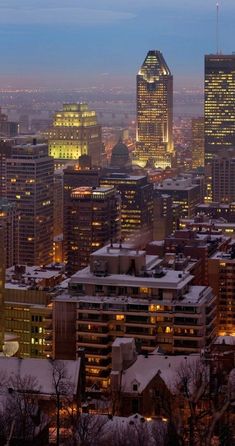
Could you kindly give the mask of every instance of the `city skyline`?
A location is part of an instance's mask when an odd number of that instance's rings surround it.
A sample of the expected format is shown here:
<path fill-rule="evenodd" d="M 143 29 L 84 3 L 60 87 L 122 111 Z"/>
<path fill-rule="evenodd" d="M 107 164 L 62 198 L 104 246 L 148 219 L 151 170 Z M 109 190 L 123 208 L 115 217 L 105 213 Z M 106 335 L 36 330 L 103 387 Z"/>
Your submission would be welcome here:
<path fill-rule="evenodd" d="M 54 1 L 36 0 L 33 4 L 28 0 L 23 0 L 20 5 L 16 0 L 1 1 L 0 12 L 2 69 L 0 76 L 0 87 L 5 88 L 9 86 L 18 87 L 76 87 L 93 84 L 100 86 L 125 85 L 132 83 L 143 56 L 150 49 L 158 49 L 165 54 L 174 75 L 176 87 L 182 85 L 192 86 L 202 85 L 203 73 L 203 55 L 216 52 L 216 0 L 208 0 L 205 5 L 203 0 L 193 1 L 173 0 L 163 1 L 141 0 L 137 2 L 120 0 L 117 4 L 111 4 L 106 0 L 101 0 L 97 6 L 96 0 L 80 1 L 79 6 L 75 0 L 64 0 Z M 233 0 L 220 0 L 220 49 L 227 54 L 233 52 L 233 24 L 235 16 L 235 6 Z"/>

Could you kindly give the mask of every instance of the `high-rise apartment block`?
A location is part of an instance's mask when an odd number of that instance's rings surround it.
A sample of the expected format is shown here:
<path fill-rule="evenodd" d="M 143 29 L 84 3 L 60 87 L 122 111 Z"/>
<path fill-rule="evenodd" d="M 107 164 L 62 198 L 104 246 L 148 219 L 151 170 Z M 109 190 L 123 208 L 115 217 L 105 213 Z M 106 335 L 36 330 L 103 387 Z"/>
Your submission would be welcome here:
<path fill-rule="evenodd" d="M 114 173 L 105 177 L 101 178 L 100 182 L 101 186 L 113 186 L 121 193 L 121 234 L 123 241 L 134 237 L 141 233 L 143 240 L 147 235 L 147 233 L 152 232 L 153 218 L 153 185 L 148 183 L 148 180 L 146 176 L 142 176 Z"/>
<path fill-rule="evenodd" d="M 102 142 L 101 139 L 101 128 L 97 121 L 96 112 L 89 110 L 88 105 L 84 103 L 78 104 L 65 104 L 62 110 L 56 113 L 54 117 L 53 124 L 49 130 L 49 155 L 53 157 L 57 166 L 62 166 L 72 160 L 77 160 L 80 156 L 85 154 L 91 156 L 92 165 L 97 166 L 101 165 Z"/>
<path fill-rule="evenodd" d="M 192 121 L 192 167 L 195 168 L 203 167 L 204 166 L 205 158 L 205 148 L 204 127 L 204 120 L 203 116 L 198 118 L 193 118 Z"/>
<path fill-rule="evenodd" d="M 29 265 L 44 265 L 52 262 L 53 256 L 53 171 L 54 173 L 53 159 L 48 156 L 48 150 L 47 145 L 35 143 L 33 144 L 15 146 L 12 150 L 11 157 L 6 159 L 6 193 L 8 201 L 16 203 L 19 214 L 19 263 Z"/>
<path fill-rule="evenodd" d="M 205 286 L 192 286 L 193 277 L 188 271 L 163 269 L 161 265 L 161 260 L 156 256 L 148 256 L 145 252 L 114 244 L 99 250 L 91 255 L 90 266 L 78 272 L 70 279 L 68 293 L 64 292 L 60 296 L 56 297 L 54 303 L 55 357 L 59 358 L 66 353 L 76 359 L 76 352 L 81 348 L 85 348 L 87 383 L 88 387 L 95 383 L 102 388 L 107 388 L 111 367 L 111 346 L 116 337 L 129 337 L 134 338 L 142 351 L 147 353 L 152 351 L 159 346 L 164 352 L 173 353 L 196 353 L 212 342 L 215 336 L 216 306 L 216 298 L 211 289 Z"/>
<path fill-rule="evenodd" d="M 224 336 L 225 335 L 230 335 L 235 336 L 235 285 L 234 281 L 235 273 L 235 247 L 233 244 L 232 247 L 225 252 L 217 251 L 208 261 L 208 271 L 209 283 L 217 297 L 218 301 L 218 335 Z"/>
<path fill-rule="evenodd" d="M 165 167 L 171 165 L 171 155 L 173 151 L 172 133 L 173 111 L 173 77 L 161 52 L 155 50 L 149 51 L 137 75 L 137 137 L 135 155 L 135 162 L 143 166 L 150 162 L 157 167 Z"/>
<path fill-rule="evenodd" d="M 207 163 L 211 161 L 215 155 L 219 155 L 222 148 L 223 149 L 228 149 L 235 146 L 235 54 L 227 55 L 217 54 L 215 55 L 206 55 L 205 58 L 205 119 L 205 162 Z"/>
<path fill-rule="evenodd" d="M 80 269 L 85 267 L 89 264 L 90 254 L 107 243 L 111 240 L 118 241 L 120 237 L 120 196 L 114 187 L 100 187 L 94 188 L 88 187 L 80 187 L 72 190 L 67 207 L 66 227 L 64 228 L 65 236 L 67 243 L 66 247 L 68 252 L 66 254 L 69 273 L 73 273 Z"/>

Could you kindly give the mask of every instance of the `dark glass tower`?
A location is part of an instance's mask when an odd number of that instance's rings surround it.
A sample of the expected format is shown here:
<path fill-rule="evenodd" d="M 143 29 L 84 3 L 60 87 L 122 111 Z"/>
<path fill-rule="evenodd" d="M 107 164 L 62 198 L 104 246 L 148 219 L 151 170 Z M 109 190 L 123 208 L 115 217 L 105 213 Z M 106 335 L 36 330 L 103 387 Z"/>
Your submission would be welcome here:
<path fill-rule="evenodd" d="M 153 50 L 148 52 L 144 62 L 139 71 L 137 77 L 137 138 L 135 156 L 135 162 L 143 166 L 149 163 L 161 167 L 165 167 L 171 165 L 171 155 L 173 150 L 172 135 L 173 107 L 173 78 L 164 58 L 160 51 Z"/>
<path fill-rule="evenodd" d="M 229 55 L 224 55 L 219 54 L 215 55 L 206 55 L 205 58 L 205 139 L 205 161 L 208 165 L 215 155 L 219 155 L 221 150 L 228 148 L 235 147 L 235 54 Z"/>

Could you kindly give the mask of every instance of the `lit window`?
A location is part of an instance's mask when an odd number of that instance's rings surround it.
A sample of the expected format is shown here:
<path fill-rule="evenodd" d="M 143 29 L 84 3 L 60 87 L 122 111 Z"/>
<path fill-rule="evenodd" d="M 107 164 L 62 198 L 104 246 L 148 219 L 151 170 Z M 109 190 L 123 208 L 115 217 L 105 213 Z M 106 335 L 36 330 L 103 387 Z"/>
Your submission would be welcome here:
<path fill-rule="evenodd" d="M 125 317 L 124 315 L 116 315 L 116 320 L 119 321 L 124 321 Z"/>

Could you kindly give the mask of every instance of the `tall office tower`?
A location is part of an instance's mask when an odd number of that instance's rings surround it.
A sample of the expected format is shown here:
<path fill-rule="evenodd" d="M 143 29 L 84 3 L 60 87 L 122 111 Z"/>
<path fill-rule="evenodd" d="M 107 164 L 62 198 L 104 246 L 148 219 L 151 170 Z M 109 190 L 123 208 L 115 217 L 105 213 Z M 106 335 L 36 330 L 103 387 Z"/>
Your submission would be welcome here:
<path fill-rule="evenodd" d="M 204 120 L 203 116 L 198 118 L 193 118 L 192 121 L 192 167 L 194 168 L 203 167 L 204 165 L 205 152 L 204 129 Z"/>
<path fill-rule="evenodd" d="M 212 196 L 213 202 L 222 203 L 231 203 L 235 201 L 235 149 L 221 151 L 221 155 L 215 157 L 212 162 Z"/>
<path fill-rule="evenodd" d="M 68 214 L 67 216 L 65 229 L 67 244 L 67 256 L 68 272 L 73 273 L 89 264 L 90 254 L 97 249 L 102 247 L 111 240 L 116 241 L 120 239 L 120 196 L 114 187 L 99 187 L 95 188 L 89 187 L 80 187 L 72 190 L 67 210 Z"/>
<path fill-rule="evenodd" d="M 135 154 L 135 158 L 137 163 L 143 166 L 148 162 L 154 163 L 156 167 L 165 167 L 171 165 L 171 157 L 173 150 L 172 133 L 173 111 L 173 78 L 164 58 L 160 51 L 149 51 L 137 75 L 137 138 Z"/>
<path fill-rule="evenodd" d="M 146 176 L 138 176 L 114 173 L 108 176 L 104 177 L 100 180 L 100 186 L 113 186 L 121 193 L 121 235 L 123 240 L 126 240 L 141 234 L 143 242 L 150 232 L 152 236 L 153 216 L 153 185 L 149 184 Z"/>
<path fill-rule="evenodd" d="M 69 162 L 77 160 L 82 154 L 88 154 L 91 158 L 92 166 L 101 166 L 102 145 L 101 134 L 101 127 L 97 122 L 96 112 L 89 110 L 88 105 L 83 103 L 78 104 L 64 104 L 63 109 L 55 114 L 53 124 L 49 131 L 49 155 L 55 159 L 56 167 L 63 166 Z"/>
<path fill-rule="evenodd" d="M 235 54 L 227 55 L 215 54 L 217 55 L 205 55 L 205 111 L 205 162 L 208 163 L 212 160 L 215 155 L 219 155 L 222 149 L 227 148 L 235 147 Z"/>
<path fill-rule="evenodd" d="M 6 186 L 7 199 L 11 202 L 16 202 L 19 213 L 19 263 L 30 265 L 44 265 L 50 263 L 53 258 L 53 169 L 53 159 L 48 156 L 48 149 L 46 144 L 37 144 L 35 140 L 33 144 L 22 145 L 13 147 L 11 157 L 6 160 Z"/>
<path fill-rule="evenodd" d="M 10 144 L 3 141 L 0 141 L 0 198 L 2 198 L 6 197 L 6 159 L 10 157 L 11 155 L 12 148 Z"/>
<path fill-rule="evenodd" d="M 79 187 L 86 186 L 91 187 L 95 187 L 99 186 L 99 181 L 100 173 L 98 169 L 91 168 L 91 164 L 89 161 L 87 156 L 84 155 L 79 158 L 79 163 L 73 166 L 68 166 L 64 169 L 63 174 L 63 213 L 64 211 L 63 221 L 64 231 L 63 236 L 63 240 L 65 255 L 66 260 L 67 258 L 67 248 L 68 244 L 66 227 L 67 229 L 68 208 L 70 201 L 70 197 L 72 190 Z"/>
<path fill-rule="evenodd" d="M 5 265 L 7 268 L 19 263 L 19 214 L 15 203 L 11 203 L 4 199 L 0 199 L 0 229 L 2 230 L 3 238 L 3 246 L 5 253 Z"/>
<path fill-rule="evenodd" d="M 206 185 L 205 202 L 212 202 L 212 173 L 211 162 L 214 156 L 220 155 L 221 150 L 235 147 L 235 55 L 225 55 L 217 54 L 215 55 L 205 55 L 205 84 L 204 89 L 205 93 L 204 104 L 205 132 L 205 169 Z"/>

